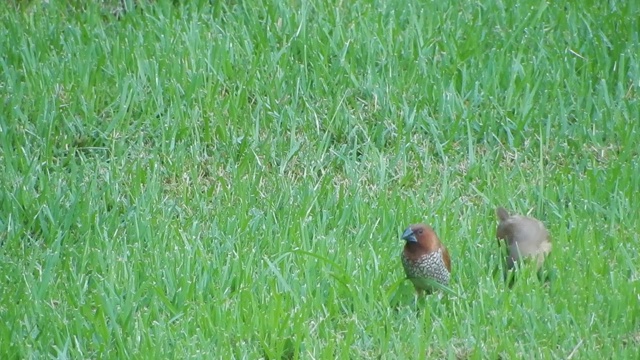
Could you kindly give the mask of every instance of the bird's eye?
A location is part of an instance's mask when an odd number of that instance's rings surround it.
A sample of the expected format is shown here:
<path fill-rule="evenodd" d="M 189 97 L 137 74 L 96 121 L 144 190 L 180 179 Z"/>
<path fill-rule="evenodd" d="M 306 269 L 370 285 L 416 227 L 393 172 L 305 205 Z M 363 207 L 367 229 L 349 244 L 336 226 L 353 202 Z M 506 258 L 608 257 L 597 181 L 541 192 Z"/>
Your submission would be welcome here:
<path fill-rule="evenodd" d="M 423 232 L 423 231 L 421 228 L 419 231 L 418 229 L 418 234 L 422 234 Z"/>

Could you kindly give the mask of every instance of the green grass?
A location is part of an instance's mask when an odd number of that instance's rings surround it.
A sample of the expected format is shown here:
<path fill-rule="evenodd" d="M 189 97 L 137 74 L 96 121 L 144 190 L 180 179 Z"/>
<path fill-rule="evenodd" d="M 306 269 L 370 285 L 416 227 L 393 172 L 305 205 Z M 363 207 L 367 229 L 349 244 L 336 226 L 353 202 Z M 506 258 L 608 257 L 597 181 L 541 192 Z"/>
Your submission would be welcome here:
<path fill-rule="evenodd" d="M 531 0 L 429 1 L 322 0 L 193 2 L 181 6 L 162 1 L 114 18 L 114 2 L 34 1 L 0 7 L 0 323 L 0 359 L 72 358 L 415 359 L 423 358 L 520 359 L 637 359 L 640 355 L 640 175 L 640 39 L 640 6 L 634 1 L 543 2 Z M 551 231 L 555 247 L 550 261 L 557 278 L 547 287 L 526 276 L 509 291 L 495 269 L 501 259 L 495 239 L 495 206 L 540 217 Z M 453 266 L 452 291 L 416 300 L 400 266 L 401 230 L 414 221 L 431 223 L 450 250 Z"/>

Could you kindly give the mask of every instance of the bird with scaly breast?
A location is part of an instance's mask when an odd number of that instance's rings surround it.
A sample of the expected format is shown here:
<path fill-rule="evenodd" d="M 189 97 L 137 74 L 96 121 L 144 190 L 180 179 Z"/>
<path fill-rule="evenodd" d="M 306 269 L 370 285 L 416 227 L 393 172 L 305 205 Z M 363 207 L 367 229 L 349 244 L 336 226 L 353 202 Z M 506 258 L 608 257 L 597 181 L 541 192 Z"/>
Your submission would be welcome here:
<path fill-rule="evenodd" d="M 402 262 L 406 275 L 412 282 L 418 294 L 433 292 L 437 286 L 433 286 L 435 282 L 445 286 L 449 284 L 451 272 L 451 263 L 449 254 L 446 248 L 441 242 L 434 230 L 430 226 L 423 224 L 416 224 L 408 227 L 402 235 L 402 239 L 406 241 L 401 257 Z"/>

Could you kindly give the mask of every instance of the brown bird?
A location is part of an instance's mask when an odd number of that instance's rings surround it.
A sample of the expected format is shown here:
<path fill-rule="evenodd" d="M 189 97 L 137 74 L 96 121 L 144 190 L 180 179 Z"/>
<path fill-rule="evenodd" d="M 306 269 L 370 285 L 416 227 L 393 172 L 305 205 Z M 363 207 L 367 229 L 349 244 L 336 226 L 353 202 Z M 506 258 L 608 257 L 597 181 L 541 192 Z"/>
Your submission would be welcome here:
<path fill-rule="evenodd" d="M 512 269 L 520 259 L 529 258 L 535 259 L 539 271 L 547 255 L 551 252 L 552 246 L 549 234 L 543 223 L 534 218 L 518 215 L 510 215 L 503 207 L 497 207 L 496 212 L 499 222 L 496 233 L 496 237 L 498 241 L 504 241 L 507 247 L 507 255 L 506 260 L 508 269 Z"/>
<path fill-rule="evenodd" d="M 430 227 L 424 224 L 416 224 L 408 227 L 401 236 L 406 242 L 403 252 L 401 256 L 402 262 L 406 275 L 412 282 L 419 295 L 424 291 L 430 293 L 437 287 L 433 285 L 433 281 L 443 285 L 448 285 L 450 279 L 451 267 L 449 254 L 446 248 L 440 241 L 434 230 Z"/>

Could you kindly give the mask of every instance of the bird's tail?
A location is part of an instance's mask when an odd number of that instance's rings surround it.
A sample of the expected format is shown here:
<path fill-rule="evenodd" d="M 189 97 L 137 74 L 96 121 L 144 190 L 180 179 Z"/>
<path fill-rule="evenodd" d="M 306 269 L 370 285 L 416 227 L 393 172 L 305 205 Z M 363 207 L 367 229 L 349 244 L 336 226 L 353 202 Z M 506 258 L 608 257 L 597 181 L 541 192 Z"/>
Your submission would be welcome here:
<path fill-rule="evenodd" d="M 500 221 L 505 221 L 508 217 L 509 219 L 509 214 L 507 211 L 507 210 L 502 207 L 498 207 L 496 210 L 496 214 Z"/>

